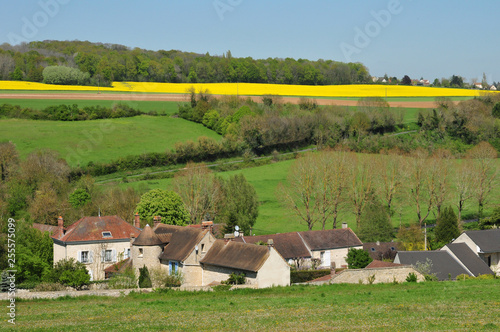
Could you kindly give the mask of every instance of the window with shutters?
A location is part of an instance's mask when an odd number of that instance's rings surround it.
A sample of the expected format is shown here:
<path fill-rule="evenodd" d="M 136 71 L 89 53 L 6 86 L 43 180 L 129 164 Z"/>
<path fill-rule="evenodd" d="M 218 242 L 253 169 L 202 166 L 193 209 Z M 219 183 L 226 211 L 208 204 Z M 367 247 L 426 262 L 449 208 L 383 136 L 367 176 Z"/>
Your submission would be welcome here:
<path fill-rule="evenodd" d="M 90 261 L 90 256 L 89 251 L 81 251 L 80 257 L 80 261 L 83 263 L 89 263 Z"/>

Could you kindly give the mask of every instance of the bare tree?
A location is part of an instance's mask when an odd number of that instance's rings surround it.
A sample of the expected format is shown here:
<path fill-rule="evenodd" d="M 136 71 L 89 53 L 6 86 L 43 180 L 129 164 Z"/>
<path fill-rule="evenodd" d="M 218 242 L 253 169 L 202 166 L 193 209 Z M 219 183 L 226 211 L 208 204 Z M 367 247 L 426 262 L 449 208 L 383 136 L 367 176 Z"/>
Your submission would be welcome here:
<path fill-rule="evenodd" d="M 433 193 L 435 189 L 434 177 L 429 177 L 428 153 L 420 148 L 414 151 L 409 158 L 406 159 L 405 171 L 407 180 L 407 189 L 410 195 L 410 199 L 414 202 L 419 225 L 421 226 L 427 218 L 432 210 L 434 201 L 432 192 Z"/>
<path fill-rule="evenodd" d="M 325 229 L 328 222 L 332 221 L 333 228 L 336 228 L 338 213 L 342 209 L 346 199 L 347 178 L 349 174 L 348 169 L 348 163 L 349 153 L 338 151 L 327 151 L 319 153 L 309 153 L 296 160 L 290 169 L 287 186 L 280 184 L 278 187 L 278 199 L 311 230 L 316 223 L 320 223 L 322 228 Z"/>
<path fill-rule="evenodd" d="M 349 169 L 350 173 L 348 178 L 350 182 L 348 194 L 353 214 L 355 215 L 357 228 L 360 228 L 361 216 L 373 193 L 374 188 L 374 180 L 372 167 L 370 160 L 367 156 L 362 156 L 358 157 L 355 153 L 351 153 L 349 159 L 350 165 Z"/>
<path fill-rule="evenodd" d="M 335 152 L 326 152 L 318 155 L 318 183 L 320 192 L 318 196 L 320 205 L 319 211 L 322 225 L 322 229 L 325 229 L 327 221 L 331 218 L 333 230 L 337 227 L 337 220 L 339 212 L 345 202 L 345 193 L 347 188 L 348 168 L 348 153 L 341 151 Z"/>
<path fill-rule="evenodd" d="M 497 157 L 497 152 L 488 142 L 481 142 L 467 153 L 467 157 L 473 160 L 474 171 L 475 175 L 476 193 L 476 198 L 478 202 L 478 208 L 479 218 L 483 217 L 484 206 L 487 202 L 488 197 L 492 189 L 493 189 L 497 173 L 497 168 L 495 164 L 495 160 Z"/>
<path fill-rule="evenodd" d="M 450 170 L 452 154 L 447 150 L 439 149 L 435 151 L 429 160 L 428 166 L 430 175 L 429 180 L 432 181 L 431 186 L 432 190 L 431 194 L 432 194 L 435 206 L 437 211 L 437 219 L 441 214 L 441 209 L 445 201 L 448 197 L 450 193 L 450 183 L 449 170 Z"/>
<path fill-rule="evenodd" d="M 222 188 L 220 182 L 204 164 L 200 164 L 188 163 L 184 170 L 176 174 L 173 183 L 174 191 L 180 195 L 188 212 L 189 212 L 192 224 L 200 223 L 208 215 L 211 219 L 216 217 L 222 201 Z"/>
<path fill-rule="evenodd" d="M 278 186 L 278 198 L 282 203 L 285 206 L 304 223 L 308 226 L 308 230 L 312 230 L 313 227 L 318 220 L 319 201 L 317 196 L 318 192 L 317 177 L 317 161 L 313 153 L 308 153 L 296 160 L 290 169 L 288 177 L 288 186 L 284 186 L 281 182 Z"/>
<path fill-rule="evenodd" d="M 461 165 L 458 166 L 457 170 L 454 175 L 455 191 L 455 199 L 456 205 L 458 209 L 458 222 L 460 226 L 462 218 L 462 212 L 464 209 L 467 201 L 476 196 L 476 179 L 472 160 L 468 159 L 464 159 Z"/>
<path fill-rule="evenodd" d="M 377 158 L 373 158 L 373 168 L 376 175 L 376 180 L 377 184 L 375 187 L 377 192 L 377 196 L 383 201 L 388 210 L 389 220 L 392 224 L 391 216 L 394 202 L 396 198 L 400 193 L 403 184 L 402 177 L 402 171 L 403 157 L 394 153 L 388 153 L 390 154 Z"/>

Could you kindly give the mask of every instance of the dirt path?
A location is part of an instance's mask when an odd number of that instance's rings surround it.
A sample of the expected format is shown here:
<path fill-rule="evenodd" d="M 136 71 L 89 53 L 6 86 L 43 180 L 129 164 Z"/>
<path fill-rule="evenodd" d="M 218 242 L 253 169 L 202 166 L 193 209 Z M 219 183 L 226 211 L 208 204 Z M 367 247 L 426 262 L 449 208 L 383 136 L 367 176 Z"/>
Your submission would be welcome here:
<path fill-rule="evenodd" d="M 0 93 L 0 99 L 50 99 L 73 100 L 97 100 L 136 101 L 163 101 L 184 102 L 189 100 L 189 96 L 185 94 L 126 94 L 114 94 L 104 93 L 100 94 L 94 93 L 49 93 L 9 94 Z M 389 105 L 392 107 L 419 108 L 430 108 L 435 107 L 435 102 L 431 101 L 389 101 Z M 321 105 L 357 106 L 357 100 L 318 99 L 317 99 L 316 102 Z M 300 97 L 282 97 L 283 102 L 288 102 L 296 104 L 300 101 Z M 249 97 L 256 102 L 261 102 L 262 97 L 258 96 Z M 219 97 L 221 95 L 213 95 Z"/>

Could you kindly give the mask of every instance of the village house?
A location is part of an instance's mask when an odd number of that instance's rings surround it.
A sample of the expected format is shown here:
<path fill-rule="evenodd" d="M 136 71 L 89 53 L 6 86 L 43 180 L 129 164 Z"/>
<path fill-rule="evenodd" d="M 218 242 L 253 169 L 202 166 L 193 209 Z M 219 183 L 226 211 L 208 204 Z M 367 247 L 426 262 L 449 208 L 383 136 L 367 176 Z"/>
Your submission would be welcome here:
<path fill-rule="evenodd" d="M 86 266 L 92 280 L 101 280 L 105 278 L 105 269 L 118 262 L 130 256 L 130 239 L 139 236 L 141 230 L 131 225 L 117 216 L 100 216 L 96 217 L 85 217 L 65 228 L 63 218 L 59 216 L 57 230 L 53 231 L 52 238 L 54 243 L 53 250 L 54 264 L 63 259 L 73 258 Z"/>

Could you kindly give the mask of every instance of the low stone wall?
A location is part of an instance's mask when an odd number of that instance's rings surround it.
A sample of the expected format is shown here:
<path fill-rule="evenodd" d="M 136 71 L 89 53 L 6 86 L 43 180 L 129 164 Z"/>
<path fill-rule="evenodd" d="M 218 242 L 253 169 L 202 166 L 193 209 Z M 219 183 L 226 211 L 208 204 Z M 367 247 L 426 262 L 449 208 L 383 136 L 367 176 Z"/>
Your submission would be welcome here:
<path fill-rule="evenodd" d="M 420 282 L 425 280 L 424 276 L 418 272 L 413 268 L 409 266 L 400 266 L 396 267 L 375 268 L 369 269 L 348 269 L 343 271 L 338 274 L 334 275 L 330 281 L 330 283 L 342 283 L 369 284 L 369 279 L 374 277 L 373 283 L 391 283 L 395 281 L 399 283 L 405 282 L 410 273 L 415 273 L 417 276 L 417 281 Z"/>
<path fill-rule="evenodd" d="M 15 297 L 17 299 L 54 299 L 60 297 L 69 296 L 73 297 L 84 296 L 106 296 L 117 297 L 127 295 L 132 291 L 136 292 L 140 292 L 147 293 L 152 291 L 152 289 L 122 289 L 120 290 L 101 290 L 63 291 L 41 292 L 31 292 L 27 290 L 17 290 Z M 8 300 L 8 293 L 3 291 L 0 295 L 0 300 Z"/>
<path fill-rule="evenodd" d="M 17 299 L 53 299 L 66 296 L 76 297 L 83 296 L 103 296 L 118 297 L 127 295 L 132 292 L 145 293 L 149 293 L 154 290 L 151 288 L 146 288 L 140 289 L 135 289 L 102 290 L 85 290 L 77 291 L 73 290 L 59 291 L 35 292 L 31 292 L 28 290 L 17 290 L 15 297 Z M 183 286 L 171 288 L 172 290 L 187 291 L 213 291 L 212 286 Z M 256 285 L 232 285 L 231 289 L 253 288 L 253 289 L 257 288 Z M 8 292 L 0 292 L 0 301 L 11 299 L 8 296 Z"/>

